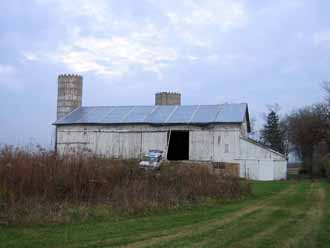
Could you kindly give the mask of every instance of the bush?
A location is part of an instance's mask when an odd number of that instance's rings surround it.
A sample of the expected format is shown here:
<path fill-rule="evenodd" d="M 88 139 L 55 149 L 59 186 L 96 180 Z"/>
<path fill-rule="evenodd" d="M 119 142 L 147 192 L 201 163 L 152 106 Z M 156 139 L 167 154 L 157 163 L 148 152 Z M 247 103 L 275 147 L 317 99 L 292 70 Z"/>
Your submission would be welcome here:
<path fill-rule="evenodd" d="M 10 222 L 17 220 L 17 212 L 23 215 L 36 209 L 40 212 L 44 211 L 54 213 L 58 213 L 63 205 L 72 204 L 78 206 L 94 206 L 98 204 L 106 204 L 111 206 L 112 211 L 122 214 L 141 214 L 151 209 L 162 208 L 175 208 L 188 203 L 198 202 L 206 198 L 231 200 L 239 198 L 250 193 L 251 189 L 249 184 L 237 178 L 212 174 L 207 167 L 199 166 L 184 166 L 165 168 L 160 171 L 144 171 L 139 169 L 136 161 L 113 160 L 91 156 L 87 157 L 78 154 L 62 157 L 41 149 L 37 151 L 31 152 L 11 147 L 5 147 L 0 152 L 0 218 Z"/>
<path fill-rule="evenodd" d="M 326 155 L 321 159 L 320 163 L 321 167 L 323 170 L 325 174 L 325 175 L 329 180 L 330 178 L 330 153 Z"/>

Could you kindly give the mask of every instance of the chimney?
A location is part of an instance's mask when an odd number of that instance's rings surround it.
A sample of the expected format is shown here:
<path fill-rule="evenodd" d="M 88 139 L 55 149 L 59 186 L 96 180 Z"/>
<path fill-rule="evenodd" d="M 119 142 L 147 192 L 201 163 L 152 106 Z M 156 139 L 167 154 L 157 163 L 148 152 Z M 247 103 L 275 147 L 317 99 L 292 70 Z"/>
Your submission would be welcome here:
<path fill-rule="evenodd" d="M 64 74 L 58 76 L 58 87 L 57 110 L 57 120 L 58 120 L 64 116 L 71 112 L 77 108 L 81 107 L 82 103 L 82 94 L 83 80 L 82 76 L 78 75 Z"/>
<path fill-rule="evenodd" d="M 181 95 L 180 93 L 170 92 L 160 92 L 155 94 L 155 105 L 181 105 Z"/>

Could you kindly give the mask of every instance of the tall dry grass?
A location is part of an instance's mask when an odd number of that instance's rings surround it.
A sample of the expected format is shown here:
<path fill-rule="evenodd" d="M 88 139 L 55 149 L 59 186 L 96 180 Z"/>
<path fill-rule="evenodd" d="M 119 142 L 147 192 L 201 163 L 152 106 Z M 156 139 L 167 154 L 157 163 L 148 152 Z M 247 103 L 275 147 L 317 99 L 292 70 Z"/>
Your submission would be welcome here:
<path fill-rule="evenodd" d="M 78 154 L 60 157 L 51 152 L 40 149 L 36 151 L 29 151 L 7 146 L 0 150 L 0 219 L 9 222 L 17 222 L 17 211 L 27 214 L 34 209 L 49 209 L 55 213 L 61 209 L 62 204 L 69 203 L 79 206 L 85 204 L 94 205 L 102 203 L 111 206 L 112 211 L 116 213 L 136 214 L 157 208 L 175 208 L 187 203 L 196 202 L 206 198 L 217 199 L 236 199 L 248 194 L 251 190 L 249 184 L 236 178 L 211 174 L 207 167 L 199 166 L 164 167 L 159 171 L 148 171 L 140 170 L 137 166 L 137 161 L 112 160 Z"/>

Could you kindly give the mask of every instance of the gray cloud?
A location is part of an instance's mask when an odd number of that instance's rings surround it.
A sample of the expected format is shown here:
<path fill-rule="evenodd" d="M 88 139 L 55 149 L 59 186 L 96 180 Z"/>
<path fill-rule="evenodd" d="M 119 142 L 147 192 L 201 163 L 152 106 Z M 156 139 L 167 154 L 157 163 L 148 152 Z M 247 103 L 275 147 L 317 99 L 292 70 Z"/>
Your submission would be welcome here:
<path fill-rule="evenodd" d="M 137 1 L 125 0 L 119 1 L 97 0 L 47 0 L 21 1 L 1 1 L 0 6 L 6 15 L 0 15 L 0 107 L 0 143 L 22 144 L 34 140 L 45 145 L 50 144 L 52 133 L 51 124 L 55 119 L 56 99 L 56 79 L 58 73 L 81 73 L 84 77 L 84 105 L 153 104 L 153 93 L 162 90 L 174 90 L 182 92 L 184 104 L 231 102 L 249 102 L 252 114 L 258 117 L 260 112 L 265 111 L 265 105 L 279 102 L 284 112 L 300 106 L 321 100 L 322 94 L 318 83 L 330 78 L 328 66 L 330 61 L 330 18 L 326 10 L 330 7 L 326 1 L 307 1 L 299 0 L 289 1 L 203 0 L 166 1 L 146 0 Z"/>

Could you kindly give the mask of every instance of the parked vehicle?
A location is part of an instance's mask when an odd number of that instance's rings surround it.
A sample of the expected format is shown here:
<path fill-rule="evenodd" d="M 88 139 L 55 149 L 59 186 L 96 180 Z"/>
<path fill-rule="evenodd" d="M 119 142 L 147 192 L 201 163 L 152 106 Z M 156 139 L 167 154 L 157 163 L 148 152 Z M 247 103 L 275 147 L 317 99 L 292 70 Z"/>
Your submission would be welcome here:
<path fill-rule="evenodd" d="M 150 169 L 152 170 L 159 169 L 163 160 L 163 151 L 154 149 L 151 149 L 144 157 L 142 161 L 139 163 L 139 167 L 143 169 Z"/>

